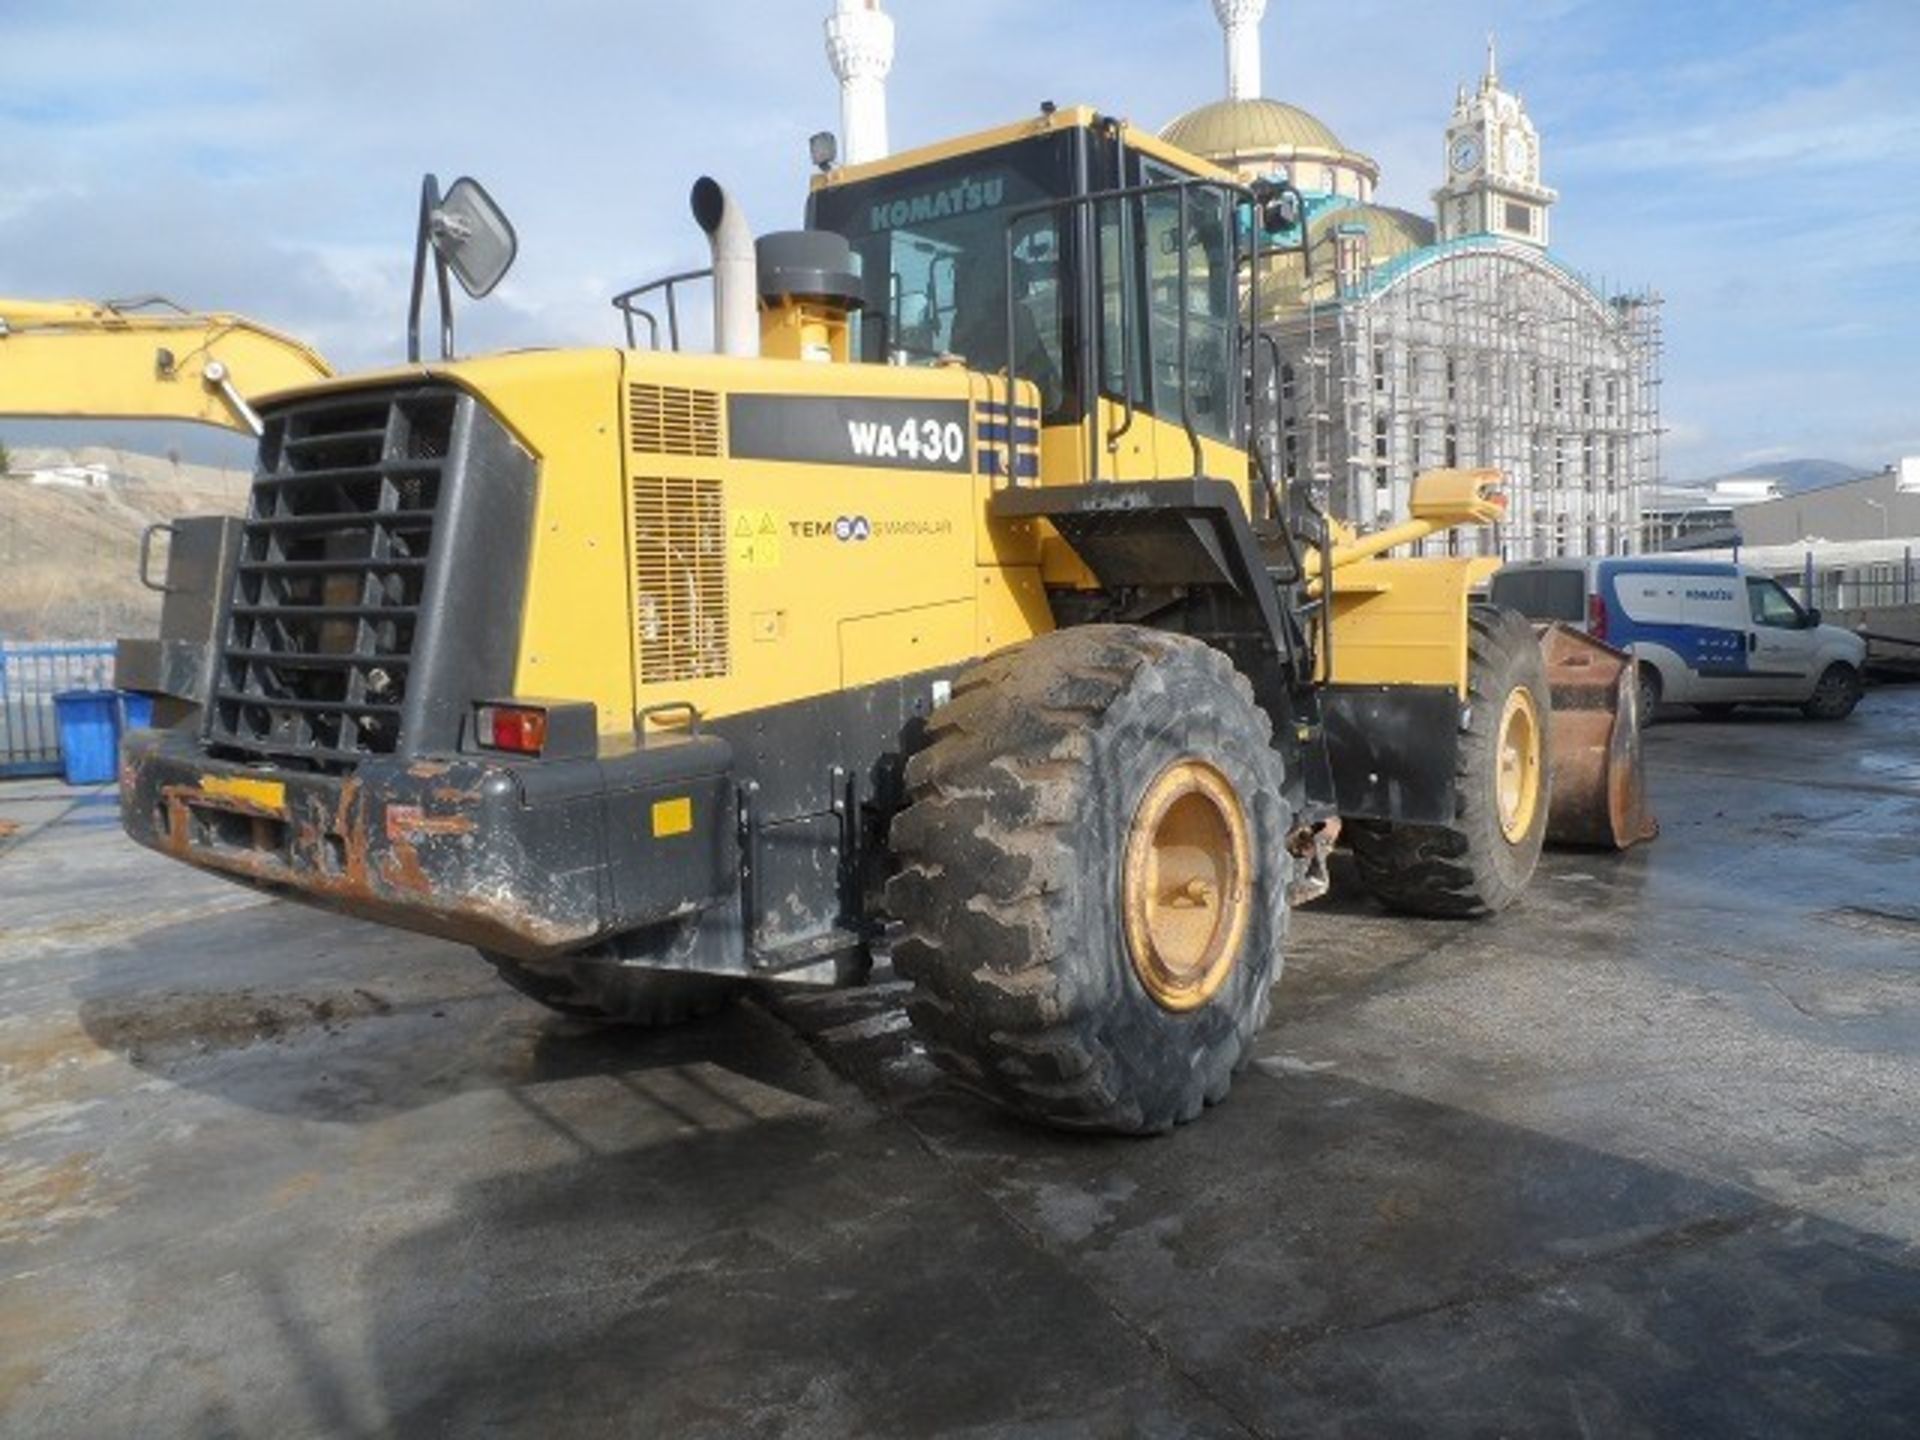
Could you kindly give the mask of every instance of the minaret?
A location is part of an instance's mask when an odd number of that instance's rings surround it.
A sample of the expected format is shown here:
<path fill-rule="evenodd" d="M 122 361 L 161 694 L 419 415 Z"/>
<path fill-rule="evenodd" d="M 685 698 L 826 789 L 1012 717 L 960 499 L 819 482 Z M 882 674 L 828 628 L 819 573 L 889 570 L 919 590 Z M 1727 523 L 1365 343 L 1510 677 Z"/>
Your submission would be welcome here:
<path fill-rule="evenodd" d="M 1212 0 L 1214 10 L 1225 32 L 1228 98 L 1234 100 L 1258 99 L 1262 93 L 1260 25 L 1269 0 Z"/>
<path fill-rule="evenodd" d="M 828 59 L 841 86 L 841 159 L 850 165 L 883 158 L 888 152 L 885 84 L 894 56 L 894 26 L 891 17 L 881 11 L 879 0 L 837 0 L 837 8 L 825 21 Z"/>

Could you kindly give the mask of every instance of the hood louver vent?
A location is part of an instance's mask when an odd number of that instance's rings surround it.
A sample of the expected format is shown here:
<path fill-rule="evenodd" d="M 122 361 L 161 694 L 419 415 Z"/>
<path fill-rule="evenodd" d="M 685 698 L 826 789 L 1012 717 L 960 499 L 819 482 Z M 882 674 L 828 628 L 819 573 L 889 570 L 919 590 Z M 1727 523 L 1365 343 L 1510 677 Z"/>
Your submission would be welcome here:
<path fill-rule="evenodd" d="M 646 384 L 633 384 L 629 393 L 629 420 L 632 448 L 636 453 L 699 457 L 717 457 L 721 454 L 719 397 L 715 392 Z"/>
<path fill-rule="evenodd" d="M 633 485 L 637 644 L 641 683 L 651 685 L 720 678 L 730 674 L 728 541 L 721 481 L 673 477 L 635 477 Z"/>

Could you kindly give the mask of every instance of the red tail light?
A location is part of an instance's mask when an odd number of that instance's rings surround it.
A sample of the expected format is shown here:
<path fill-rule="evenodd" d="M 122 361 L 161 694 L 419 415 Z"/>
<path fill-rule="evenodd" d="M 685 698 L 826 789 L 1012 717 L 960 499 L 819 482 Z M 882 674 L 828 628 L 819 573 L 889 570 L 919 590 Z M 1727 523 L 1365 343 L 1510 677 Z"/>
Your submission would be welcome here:
<path fill-rule="evenodd" d="M 1604 597 L 1597 592 L 1589 596 L 1587 626 L 1589 633 L 1593 638 L 1603 641 L 1607 640 L 1609 620 L 1608 608 Z"/>
<path fill-rule="evenodd" d="M 502 706 L 482 706 L 477 710 L 476 728 L 478 742 L 484 747 L 538 757 L 546 747 L 548 718 L 544 710 L 524 707 Z"/>

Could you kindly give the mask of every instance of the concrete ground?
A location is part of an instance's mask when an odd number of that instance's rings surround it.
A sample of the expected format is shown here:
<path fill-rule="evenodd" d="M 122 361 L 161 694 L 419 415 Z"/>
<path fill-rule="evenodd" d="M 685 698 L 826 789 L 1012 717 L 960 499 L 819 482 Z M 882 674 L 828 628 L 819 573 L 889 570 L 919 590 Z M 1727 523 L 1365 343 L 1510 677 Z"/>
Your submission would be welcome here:
<path fill-rule="evenodd" d="M 137 851 L 119 838 L 111 794 L 1 786 L 0 965 L 0 1434 L 35 1435 L 796 1435 L 1913 1436 L 1920 1419 L 1920 690 L 1875 692 L 1851 723 L 1673 718 L 1649 737 L 1663 839 L 1629 856 L 1552 855 L 1524 905 L 1489 924 L 1404 923 L 1339 895 L 1299 916 L 1271 1028 L 1227 1103 L 1170 1139 L 1069 1139 L 1006 1121 L 945 1088 L 914 1050 L 895 987 L 765 1001 L 670 1035 L 609 1035 L 545 1014 L 462 950 L 263 900 Z"/>

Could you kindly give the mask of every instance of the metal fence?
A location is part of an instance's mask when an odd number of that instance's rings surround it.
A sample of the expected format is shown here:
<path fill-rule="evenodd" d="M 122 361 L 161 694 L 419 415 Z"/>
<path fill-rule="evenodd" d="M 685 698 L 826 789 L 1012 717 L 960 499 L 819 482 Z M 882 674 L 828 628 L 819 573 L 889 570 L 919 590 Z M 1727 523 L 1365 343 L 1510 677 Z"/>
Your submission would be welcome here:
<path fill-rule="evenodd" d="M 1823 562 L 1810 551 L 1800 566 L 1791 574 L 1774 574 L 1805 603 L 1827 610 L 1861 609 L 1910 606 L 1920 600 L 1920 562 L 1910 548 L 1898 558 L 1843 563 Z"/>
<path fill-rule="evenodd" d="M 114 647 L 105 642 L 16 643 L 0 640 L 0 777 L 58 774 L 62 767 L 54 696 L 63 691 L 110 689 L 112 682 Z"/>

